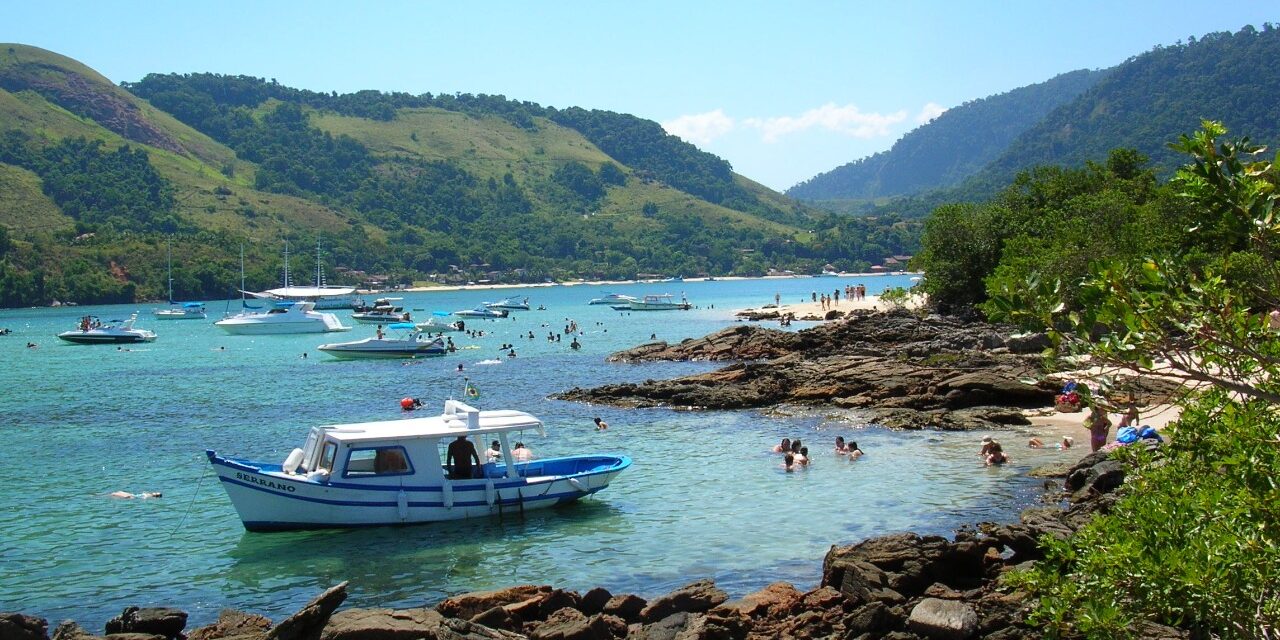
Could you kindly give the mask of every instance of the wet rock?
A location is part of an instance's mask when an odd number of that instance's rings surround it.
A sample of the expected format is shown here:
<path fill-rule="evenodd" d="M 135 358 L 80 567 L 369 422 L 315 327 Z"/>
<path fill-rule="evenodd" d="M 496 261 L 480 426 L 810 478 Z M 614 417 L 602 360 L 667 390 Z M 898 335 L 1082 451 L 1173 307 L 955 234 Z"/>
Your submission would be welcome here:
<path fill-rule="evenodd" d="M 264 636 L 271 627 L 271 621 L 264 616 L 247 613 L 231 609 L 225 609 L 220 612 L 218 620 L 213 624 L 200 627 L 187 634 L 187 640 L 215 640 L 251 634 L 259 634 Z"/>
<path fill-rule="evenodd" d="M 7 640 L 48 640 L 48 623 L 45 619 L 18 613 L 0 613 L 0 638 Z"/>
<path fill-rule="evenodd" d="M 447 598 L 435 606 L 436 611 L 449 618 L 469 619 L 496 606 L 504 606 L 545 596 L 553 590 L 551 586 L 522 585 L 503 589 L 466 593 Z"/>
<path fill-rule="evenodd" d="M 583 594 L 578 607 L 580 611 L 589 616 L 602 612 L 605 606 L 611 599 L 612 595 L 608 590 L 601 587 L 596 587 Z"/>
<path fill-rule="evenodd" d="M 108 621 L 105 626 L 105 634 L 138 633 L 160 635 L 171 639 L 180 637 L 187 621 L 188 614 L 181 610 L 170 608 L 142 608 L 131 606 L 124 609 L 120 615 Z"/>
<path fill-rule="evenodd" d="M 605 605 L 601 611 L 605 614 L 615 616 L 629 623 L 640 622 L 641 613 L 648 604 L 644 599 L 631 593 L 612 597 Z"/>
<path fill-rule="evenodd" d="M 650 602 L 639 614 L 640 620 L 647 623 L 657 622 L 677 612 L 701 613 L 709 610 L 725 602 L 728 598 L 727 593 L 715 586 L 713 581 L 704 579 L 694 582 Z"/>
<path fill-rule="evenodd" d="M 966 640 L 973 637 L 978 629 L 979 619 L 972 607 L 965 603 L 934 598 L 925 598 L 913 608 L 908 620 L 909 629 L 917 634 L 938 640 Z"/>
<path fill-rule="evenodd" d="M 334 610 L 345 600 L 348 582 L 344 581 L 319 595 L 296 613 L 282 621 L 268 632 L 266 640 L 316 640 L 325 626 Z"/>

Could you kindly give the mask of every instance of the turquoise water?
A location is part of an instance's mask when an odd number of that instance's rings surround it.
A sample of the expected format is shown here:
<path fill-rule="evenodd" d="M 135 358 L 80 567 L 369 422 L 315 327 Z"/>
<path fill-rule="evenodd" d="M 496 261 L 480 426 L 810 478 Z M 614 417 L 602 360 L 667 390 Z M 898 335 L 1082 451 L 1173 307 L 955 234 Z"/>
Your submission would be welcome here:
<path fill-rule="evenodd" d="M 961 523 L 1011 518 L 1034 497 L 1036 484 L 1018 474 L 1053 452 L 1017 455 L 1008 469 L 985 469 L 978 463 L 976 434 L 896 433 L 865 425 L 855 414 L 814 409 L 696 413 L 662 409 L 626 410 L 549 400 L 546 396 L 572 387 L 677 376 L 717 368 L 706 363 L 609 364 L 606 354 L 649 340 L 697 337 L 732 324 L 733 309 L 809 298 L 810 291 L 863 281 L 871 293 L 907 282 L 907 276 L 536 287 L 522 290 L 409 293 L 402 302 L 422 319 L 433 310 L 454 311 L 516 292 L 547 308 L 499 321 L 468 321 L 490 335 L 475 339 L 453 333 L 458 345 L 479 347 L 426 361 L 339 361 L 314 350 L 319 343 L 367 337 L 374 327 L 360 324 L 350 333 L 302 336 L 229 336 L 211 325 L 224 303 L 211 303 L 209 321 L 153 321 L 147 305 L 0 311 L 0 325 L 15 332 L 0 339 L 0 421 L 5 443 L 0 449 L 0 509 L 7 523 L 0 544 L 0 610 L 18 610 L 57 620 L 72 618 L 93 629 L 128 605 L 170 605 L 189 611 L 193 625 L 211 621 L 225 605 L 280 618 L 339 580 L 351 580 L 349 606 L 420 606 L 454 593 L 531 582 L 584 590 L 597 585 L 652 596 L 699 577 L 712 577 L 736 596 L 780 579 L 811 587 L 820 579 L 821 558 L 830 545 L 897 530 L 946 533 Z M 246 533 L 208 466 L 203 450 L 276 461 L 300 445 L 311 425 L 399 418 L 398 398 L 418 396 L 436 412 L 445 398 L 460 395 L 465 374 L 482 390 L 481 407 L 525 409 L 546 421 L 549 436 L 528 443 L 538 457 L 579 453 L 624 453 L 636 463 L 596 498 L 518 518 L 398 528 L 262 534 Z M 128 347 L 67 345 L 53 337 L 87 313 L 121 318 L 137 308 L 145 313 L 138 325 L 158 332 L 156 343 Z M 606 292 L 687 294 L 696 310 L 624 314 L 585 302 Z M 814 461 L 807 471 L 785 474 L 768 448 L 787 435 L 809 443 Z M 853 464 L 829 452 L 836 434 L 855 439 L 868 455 Z M 545 338 L 562 331 L 568 317 L 585 331 L 579 353 Z M 163 499 L 121 500 L 106 495 L 113 491 L 163 491 Z M 497 347 L 513 342 L 519 357 L 508 360 Z M 595 432 L 591 418 L 599 414 L 612 428 Z"/>

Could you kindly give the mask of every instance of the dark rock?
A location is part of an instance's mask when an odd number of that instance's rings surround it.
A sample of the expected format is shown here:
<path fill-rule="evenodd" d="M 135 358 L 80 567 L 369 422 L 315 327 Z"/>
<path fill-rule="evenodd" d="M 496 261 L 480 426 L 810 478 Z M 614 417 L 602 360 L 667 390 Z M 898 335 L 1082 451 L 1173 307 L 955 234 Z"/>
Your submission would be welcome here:
<path fill-rule="evenodd" d="M 520 631 L 524 621 L 518 616 L 514 615 L 504 607 L 500 606 L 496 606 L 469 619 L 471 622 L 491 628 L 512 631 Z"/>
<path fill-rule="evenodd" d="M 700 616 L 696 616 L 686 612 L 676 612 L 657 621 L 648 623 L 641 626 L 633 632 L 628 634 L 628 640 L 683 640 L 692 636 L 693 627 L 700 624 Z"/>
<path fill-rule="evenodd" d="M 701 613 L 709 610 L 725 602 L 728 598 L 727 593 L 715 586 L 713 581 L 704 579 L 694 582 L 650 602 L 639 614 L 640 620 L 647 623 L 657 622 L 677 612 Z"/>
<path fill-rule="evenodd" d="M 553 612 L 529 634 L 530 640 L 605 640 L 612 637 L 608 635 L 601 636 L 590 626 L 588 617 L 579 611 L 569 607 L 565 607 Z"/>
<path fill-rule="evenodd" d="M 436 611 L 449 618 L 469 619 L 496 606 L 504 606 L 529 600 L 536 597 L 540 599 L 553 590 L 550 586 L 523 585 L 502 589 L 489 591 L 471 592 L 453 596 L 442 601 L 435 607 Z"/>
<path fill-rule="evenodd" d="M 52 640 L 86 640 L 98 637 L 86 631 L 75 622 L 71 620 L 65 620 L 57 625 L 52 636 Z"/>
<path fill-rule="evenodd" d="M 579 609 L 585 614 L 589 616 L 601 612 L 612 597 L 612 595 L 608 590 L 601 587 L 596 587 L 582 595 L 579 605 Z"/>
<path fill-rule="evenodd" d="M 939 640 L 966 640 L 974 636 L 978 629 L 979 619 L 972 607 L 965 603 L 933 598 L 925 598 L 913 608 L 908 620 L 909 628 L 917 634 Z"/>
<path fill-rule="evenodd" d="M 869 602 L 846 616 L 844 624 L 848 634 L 871 633 L 881 633 L 899 625 L 901 621 L 892 614 L 889 607 L 881 602 Z"/>
<path fill-rule="evenodd" d="M 547 618 L 551 614 L 564 608 L 578 609 L 580 602 L 580 598 L 576 592 L 555 589 L 550 593 L 545 596 L 539 607 L 539 619 Z"/>
<path fill-rule="evenodd" d="M 620 618 L 629 623 L 640 621 L 642 611 L 648 605 L 644 599 L 631 593 L 612 597 L 603 607 L 602 612 Z"/>
<path fill-rule="evenodd" d="M 45 619 L 18 613 L 0 613 L 0 638 L 7 640 L 48 640 L 48 623 Z"/>
<path fill-rule="evenodd" d="M 494 629 L 468 621 L 445 617 L 429 607 L 403 610 L 379 609 L 352 609 L 332 614 L 323 630 L 319 640 L 515 640 L 524 636 L 510 632 Z"/>
<path fill-rule="evenodd" d="M 348 582 L 344 581 L 319 595 L 296 613 L 282 621 L 268 632 L 266 640 L 316 640 L 325 626 L 334 610 L 345 600 Z"/>
<path fill-rule="evenodd" d="M 187 640 L 214 640 L 250 634 L 260 634 L 265 636 L 266 632 L 271 628 L 271 622 L 268 618 L 231 609 L 224 609 L 220 614 L 218 620 L 213 624 L 198 628 L 187 634 Z"/>
<path fill-rule="evenodd" d="M 831 548 L 824 560 L 822 585 L 833 587 L 858 602 L 876 598 L 897 598 L 884 591 L 891 590 L 907 598 L 917 598 L 931 584 L 939 582 L 953 588 L 969 588 L 980 583 L 983 577 L 983 557 L 985 546 L 972 541 L 951 542 L 939 536 L 922 537 L 908 533 L 870 538 L 852 546 Z"/>
<path fill-rule="evenodd" d="M 108 621 L 105 626 L 105 634 L 138 633 L 160 635 L 171 639 L 180 637 L 185 627 L 188 615 L 185 611 L 171 608 L 142 608 L 131 606 L 124 609 L 122 614 Z"/>
<path fill-rule="evenodd" d="M 1084 478 L 1084 482 L 1079 491 L 1083 492 L 1108 493 L 1119 487 L 1123 483 L 1125 476 L 1125 468 L 1123 464 L 1114 460 L 1106 460 L 1091 467 Z"/>

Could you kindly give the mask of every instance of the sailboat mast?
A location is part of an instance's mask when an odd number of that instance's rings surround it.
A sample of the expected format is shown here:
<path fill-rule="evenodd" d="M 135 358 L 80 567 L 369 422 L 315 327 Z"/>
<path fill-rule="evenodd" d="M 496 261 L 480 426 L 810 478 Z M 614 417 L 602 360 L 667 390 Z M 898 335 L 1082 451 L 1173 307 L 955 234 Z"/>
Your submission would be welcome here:
<path fill-rule="evenodd" d="M 288 290 L 290 286 L 289 265 L 289 247 L 287 238 L 284 243 L 284 276 L 283 285 L 286 290 Z"/>
<path fill-rule="evenodd" d="M 244 252 L 243 243 L 240 246 L 240 271 L 241 279 L 240 288 L 242 296 L 242 309 L 246 307 L 245 279 L 244 260 Z"/>
<path fill-rule="evenodd" d="M 172 242 L 170 237 L 168 240 L 167 263 L 168 295 L 168 301 L 171 306 L 174 302 L 173 297 L 172 259 Z"/>

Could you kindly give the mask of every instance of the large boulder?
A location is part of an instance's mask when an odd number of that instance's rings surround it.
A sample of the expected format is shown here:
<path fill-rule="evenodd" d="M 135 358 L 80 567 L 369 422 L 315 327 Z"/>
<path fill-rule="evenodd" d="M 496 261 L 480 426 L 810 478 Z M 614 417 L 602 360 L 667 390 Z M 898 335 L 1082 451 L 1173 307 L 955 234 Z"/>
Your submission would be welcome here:
<path fill-rule="evenodd" d="M 105 626 L 105 634 L 140 633 L 160 635 L 172 639 L 181 638 L 188 616 L 187 612 L 172 608 L 142 608 L 131 606 L 125 608 L 120 615 L 108 621 Z"/>
<path fill-rule="evenodd" d="M 625 623 L 616 617 L 599 615 L 589 617 L 573 608 L 565 607 L 550 614 L 545 621 L 537 625 L 529 635 L 530 640 L 611 640 L 617 634 L 625 634 Z"/>
<path fill-rule="evenodd" d="M 717 587 L 712 580 L 706 579 L 691 583 L 672 592 L 651 601 L 639 614 L 640 621 L 647 623 L 657 622 L 673 614 L 681 612 L 690 613 L 703 613 L 727 601 L 728 597 L 727 593 Z"/>
<path fill-rule="evenodd" d="M 352 609 L 332 614 L 320 635 L 320 640 L 516 640 L 524 637 L 512 632 L 494 629 L 468 621 L 448 618 L 429 608 L 419 608 L 404 610 L 378 609 Z"/>
<path fill-rule="evenodd" d="M 979 617 L 970 605 L 962 602 L 932 598 L 925 598 L 913 608 L 908 619 L 908 626 L 914 633 L 937 640 L 968 640 L 978 631 Z"/>
<path fill-rule="evenodd" d="M 296 613 L 282 621 L 267 633 L 266 640 L 317 640 L 331 615 L 346 598 L 347 581 L 343 581 L 319 595 Z"/>
<path fill-rule="evenodd" d="M 831 548 L 824 560 L 822 585 L 838 589 L 848 597 L 859 602 L 872 599 L 895 601 L 894 593 L 909 599 L 919 597 L 927 587 L 936 582 L 957 589 L 966 589 L 979 585 L 984 577 L 983 559 L 987 544 L 973 539 L 964 539 L 953 542 L 939 536 L 921 537 L 911 532 L 871 538 L 851 546 Z"/>
<path fill-rule="evenodd" d="M 800 604 L 804 596 L 789 582 L 775 582 L 758 591 L 747 594 L 738 600 L 727 602 L 715 608 L 713 612 L 736 612 L 748 617 L 759 618 L 780 618 L 790 615 Z"/>
<path fill-rule="evenodd" d="M 48 623 L 45 619 L 18 613 L 0 613 L 0 638 L 7 640 L 48 640 Z"/>
<path fill-rule="evenodd" d="M 629 623 L 634 623 L 640 620 L 642 611 L 646 608 L 647 602 L 642 598 L 633 594 L 624 594 L 615 596 L 609 599 L 601 610 L 605 614 L 615 616 Z"/>

